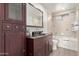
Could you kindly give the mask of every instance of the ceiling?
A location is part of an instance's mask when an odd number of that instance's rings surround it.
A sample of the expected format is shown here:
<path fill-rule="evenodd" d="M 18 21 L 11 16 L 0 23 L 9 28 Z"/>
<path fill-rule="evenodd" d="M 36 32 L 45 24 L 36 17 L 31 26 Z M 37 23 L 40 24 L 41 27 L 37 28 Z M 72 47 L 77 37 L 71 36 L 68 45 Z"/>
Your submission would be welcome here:
<path fill-rule="evenodd" d="M 71 9 L 75 8 L 79 6 L 79 3 L 40 3 L 46 10 L 48 13 L 58 12 L 61 11 Z"/>

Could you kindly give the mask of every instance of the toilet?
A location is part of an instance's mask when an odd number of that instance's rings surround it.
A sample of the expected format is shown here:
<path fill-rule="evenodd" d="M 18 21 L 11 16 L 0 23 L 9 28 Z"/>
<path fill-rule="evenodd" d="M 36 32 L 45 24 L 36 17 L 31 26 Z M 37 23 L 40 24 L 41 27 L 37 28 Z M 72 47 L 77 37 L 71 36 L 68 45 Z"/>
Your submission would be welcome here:
<path fill-rule="evenodd" d="M 53 41 L 53 46 L 52 50 L 57 50 L 58 46 L 58 40 L 56 39 L 51 40 Z"/>

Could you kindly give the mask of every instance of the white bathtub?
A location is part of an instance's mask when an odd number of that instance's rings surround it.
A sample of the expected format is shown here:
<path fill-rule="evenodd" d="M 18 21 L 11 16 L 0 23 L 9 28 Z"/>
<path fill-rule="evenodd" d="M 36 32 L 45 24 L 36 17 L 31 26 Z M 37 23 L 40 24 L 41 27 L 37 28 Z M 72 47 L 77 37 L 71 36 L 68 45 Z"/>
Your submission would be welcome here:
<path fill-rule="evenodd" d="M 73 50 L 78 51 L 78 42 L 76 38 L 63 36 L 53 36 L 53 39 L 55 39 L 59 41 L 58 46 L 59 47 L 60 47 Z"/>

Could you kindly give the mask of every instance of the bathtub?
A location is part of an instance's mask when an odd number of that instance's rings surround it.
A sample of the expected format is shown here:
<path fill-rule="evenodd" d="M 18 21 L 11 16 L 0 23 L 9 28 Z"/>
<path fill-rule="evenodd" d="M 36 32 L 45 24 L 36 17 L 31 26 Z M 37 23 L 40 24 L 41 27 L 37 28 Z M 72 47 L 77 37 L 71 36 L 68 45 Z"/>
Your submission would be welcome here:
<path fill-rule="evenodd" d="M 60 36 L 53 36 L 53 41 L 54 39 L 60 41 L 58 43 L 58 47 L 60 47 L 73 50 L 78 51 L 78 40 L 76 38 L 72 37 Z"/>

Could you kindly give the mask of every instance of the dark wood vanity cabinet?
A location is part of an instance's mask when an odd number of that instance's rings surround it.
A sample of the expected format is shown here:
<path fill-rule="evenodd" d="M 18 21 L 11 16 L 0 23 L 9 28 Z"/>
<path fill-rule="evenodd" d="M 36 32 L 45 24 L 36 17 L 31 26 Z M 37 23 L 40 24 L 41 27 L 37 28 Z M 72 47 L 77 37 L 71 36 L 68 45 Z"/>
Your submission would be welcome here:
<path fill-rule="evenodd" d="M 51 35 L 46 35 L 41 37 L 33 38 L 26 38 L 27 40 L 27 45 L 28 43 L 27 49 L 28 53 L 27 51 L 28 56 L 48 56 L 52 51 L 52 44 L 53 46 L 52 41 L 52 35 L 50 34 Z"/>
<path fill-rule="evenodd" d="M 16 55 L 20 56 L 25 55 L 26 51 L 26 43 L 25 45 L 26 41 L 26 38 L 25 40 L 26 34 L 26 4 L 24 3 L 0 3 L 0 55 L 11 56 L 18 56 Z"/>

